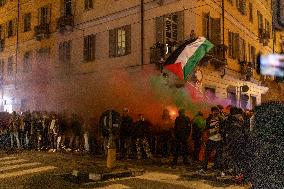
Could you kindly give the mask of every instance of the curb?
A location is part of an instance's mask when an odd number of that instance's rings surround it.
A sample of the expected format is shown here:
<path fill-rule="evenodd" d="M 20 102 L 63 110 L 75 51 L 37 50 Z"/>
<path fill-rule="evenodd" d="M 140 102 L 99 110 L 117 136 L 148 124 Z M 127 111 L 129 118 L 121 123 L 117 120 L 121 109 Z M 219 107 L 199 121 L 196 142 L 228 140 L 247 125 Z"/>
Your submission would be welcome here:
<path fill-rule="evenodd" d="M 104 181 L 112 179 L 119 178 L 134 177 L 143 175 L 145 172 L 145 170 L 139 169 L 131 169 L 129 170 L 121 171 L 106 173 L 90 173 L 82 171 L 73 170 L 72 175 L 73 176 L 75 176 L 78 180 L 85 181 Z"/>

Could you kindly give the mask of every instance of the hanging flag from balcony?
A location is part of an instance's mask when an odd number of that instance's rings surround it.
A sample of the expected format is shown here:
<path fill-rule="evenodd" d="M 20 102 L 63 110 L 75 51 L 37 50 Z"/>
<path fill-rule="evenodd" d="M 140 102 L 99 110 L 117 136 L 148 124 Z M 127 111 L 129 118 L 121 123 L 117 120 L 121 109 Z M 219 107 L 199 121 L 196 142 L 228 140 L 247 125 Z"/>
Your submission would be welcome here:
<path fill-rule="evenodd" d="M 184 43 L 177 48 L 167 59 L 164 64 L 164 68 L 165 68 L 170 71 L 177 75 L 181 80 L 186 80 L 187 76 L 192 73 L 194 69 L 197 65 L 199 62 L 205 55 L 214 45 L 204 37 L 200 37 L 195 40 L 189 40 Z"/>

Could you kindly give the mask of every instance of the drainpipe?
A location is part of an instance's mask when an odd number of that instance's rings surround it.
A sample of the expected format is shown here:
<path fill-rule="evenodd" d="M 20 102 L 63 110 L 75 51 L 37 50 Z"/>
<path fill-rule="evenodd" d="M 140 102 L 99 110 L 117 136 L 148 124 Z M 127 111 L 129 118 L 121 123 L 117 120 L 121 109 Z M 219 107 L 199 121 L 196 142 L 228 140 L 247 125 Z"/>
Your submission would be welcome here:
<path fill-rule="evenodd" d="M 16 58 L 15 63 L 15 76 L 14 80 L 15 79 L 14 83 L 15 85 L 15 89 L 19 89 L 17 87 L 17 69 L 18 65 L 17 67 L 18 61 L 18 56 L 19 40 L 19 27 L 20 11 L 20 5 L 19 1 L 21 0 L 18 0 L 17 3 L 17 21 L 16 36 L 16 55 L 15 60 Z"/>
<path fill-rule="evenodd" d="M 224 39 L 225 41 L 225 28 L 224 23 L 225 15 L 224 17 L 225 11 L 224 4 L 224 0 L 222 0 L 222 32 L 223 30 L 222 34 L 223 32 L 222 37 L 222 45 L 224 49 L 225 44 Z M 225 58 L 225 52 L 223 48 L 223 58 Z"/>
<path fill-rule="evenodd" d="M 141 11 L 141 21 L 140 19 L 141 23 L 141 65 L 143 68 L 144 62 L 144 0 L 141 0 L 141 7 L 140 5 Z"/>

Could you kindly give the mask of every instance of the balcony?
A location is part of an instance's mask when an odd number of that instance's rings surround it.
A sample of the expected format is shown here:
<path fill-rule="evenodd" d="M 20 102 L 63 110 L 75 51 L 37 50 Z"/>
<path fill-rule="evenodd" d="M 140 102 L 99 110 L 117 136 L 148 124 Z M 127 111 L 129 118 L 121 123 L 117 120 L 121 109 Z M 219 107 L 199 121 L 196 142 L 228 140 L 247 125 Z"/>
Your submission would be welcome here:
<path fill-rule="evenodd" d="M 270 37 L 270 33 L 264 29 L 262 28 L 259 29 L 259 35 L 258 33 L 259 38 L 259 42 L 263 44 L 263 46 L 267 46 L 269 42 Z"/>
<path fill-rule="evenodd" d="M 67 31 L 73 31 L 74 23 L 74 16 L 72 15 L 65 15 L 67 16 L 62 16 L 58 18 L 57 24 L 57 28 L 61 34 L 62 33 L 63 33 Z"/>
<path fill-rule="evenodd" d="M 244 61 L 240 62 L 241 67 L 240 65 L 241 80 L 242 79 L 246 81 L 250 81 L 250 80 L 253 76 L 253 67 L 254 67 L 253 63 Z"/>
<path fill-rule="evenodd" d="M 4 50 L 5 44 L 5 40 L 4 39 L 0 39 L 0 52 L 3 52 Z"/>
<path fill-rule="evenodd" d="M 225 45 L 221 44 L 217 44 L 210 50 L 208 54 L 205 55 L 204 59 L 208 61 L 217 69 L 218 69 L 227 65 L 227 61 L 225 57 L 225 55 L 227 51 L 228 47 Z"/>
<path fill-rule="evenodd" d="M 49 24 L 45 23 L 43 24 L 41 24 L 37 26 L 35 26 L 34 30 L 35 32 L 34 37 L 37 38 L 35 39 L 39 41 L 43 39 L 48 38 L 50 33 L 49 28 Z"/>

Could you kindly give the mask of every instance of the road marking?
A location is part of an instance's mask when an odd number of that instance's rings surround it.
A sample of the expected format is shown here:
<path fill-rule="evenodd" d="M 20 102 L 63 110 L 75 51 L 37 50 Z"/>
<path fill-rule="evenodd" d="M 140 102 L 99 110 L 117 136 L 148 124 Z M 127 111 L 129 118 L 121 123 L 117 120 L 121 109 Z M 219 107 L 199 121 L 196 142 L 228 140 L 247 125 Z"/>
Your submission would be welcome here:
<path fill-rule="evenodd" d="M 15 165 L 5 166 L 0 168 L 0 172 L 14 169 L 20 168 L 33 166 L 42 164 L 38 162 L 33 162 L 35 163 L 30 163 Z"/>
<path fill-rule="evenodd" d="M 130 187 L 125 185 L 119 184 L 113 184 L 111 185 L 98 188 L 93 188 L 96 189 L 130 189 Z"/>
<path fill-rule="evenodd" d="M 0 163 L 1 164 L 7 165 L 20 163 L 27 162 L 27 160 L 23 159 L 16 159 L 18 160 L 13 160 L 1 162 Z"/>
<path fill-rule="evenodd" d="M 17 157 L 13 156 L 6 156 L 8 157 L 4 157 L 0 158 L 0 161 L 5 160 L 3 161 L 7 160 L 14 159 Z"/>
<path fill-rule="evenodd" d="M 25 170 L 19 171 L 8 173 L 0 174 L 0 179 L 8 178 L 13 177 L 22 176 L 27 174 L 31 174 L 34 173 L 47 171 L 52 170 L 57 168 L 58 167 L 50 166 L 43 166 L 45 167 L 40 167 L 31 169 L 27 169 Z"/>

